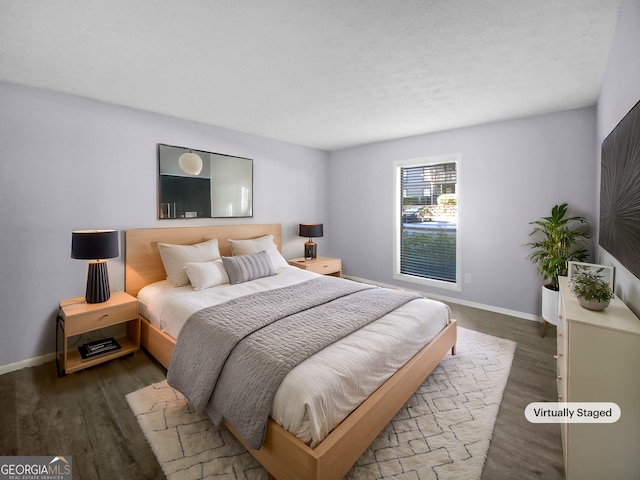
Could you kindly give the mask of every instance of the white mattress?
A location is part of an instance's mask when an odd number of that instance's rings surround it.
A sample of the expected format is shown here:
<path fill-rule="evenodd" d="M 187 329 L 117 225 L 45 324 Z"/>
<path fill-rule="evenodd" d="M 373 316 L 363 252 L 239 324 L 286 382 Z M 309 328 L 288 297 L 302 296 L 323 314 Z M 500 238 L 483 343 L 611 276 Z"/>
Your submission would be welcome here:
<path fill-rule="evenodd" d="M 321 442 L 341 421 L 430 340 L 448 323 L 450 316 L 448 307 L 443 303 L 426 299 L 419 299 L 410 302 L 400 308 L 324 349 L 294 368 L 284 379 L 276 395 L 270 416 L 282 426 L 312 447 Z M 189 316 L 200 309 L 247 294 L 290 285 L 313 278 L 316 274 L 292 266 L 278 270 L 278 275 L 236 285 L 227 284 L 195 292 L 190 286 L 176 288 L 167 281 L 158 282 L 143 288 L 138 295 L 140 313 L 154 325 L 175 338 Z"/>

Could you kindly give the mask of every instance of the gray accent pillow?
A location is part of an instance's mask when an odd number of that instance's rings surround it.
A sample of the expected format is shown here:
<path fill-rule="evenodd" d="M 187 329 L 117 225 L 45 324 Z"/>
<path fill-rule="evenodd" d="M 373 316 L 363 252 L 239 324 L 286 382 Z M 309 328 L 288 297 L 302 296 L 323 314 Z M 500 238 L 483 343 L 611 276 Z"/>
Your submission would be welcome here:
<path fill-rule="evenodd" d="M 267 251 L 262 251 L 258 253 L 228 257 L 222 257 L 222 261 L 228 275 L 230 284 L 237 284 L 252 280 L 259 278 L 276 275 L 276 273 Z"/>

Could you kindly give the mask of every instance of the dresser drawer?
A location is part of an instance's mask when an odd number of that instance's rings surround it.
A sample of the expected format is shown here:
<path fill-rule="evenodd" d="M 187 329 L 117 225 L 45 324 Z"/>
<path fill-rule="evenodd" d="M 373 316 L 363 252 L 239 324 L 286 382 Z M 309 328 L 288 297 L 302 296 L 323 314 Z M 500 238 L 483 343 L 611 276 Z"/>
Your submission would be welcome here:
<path fill-rule="evenodd" d="M 75 315 L 65 318 L 65 329 L 68 335 L 74 335 L 136 319 L 138 314 L 136 301 L 131 303 L 113 307 Z"/>
<path fill-rule="evenodd" d="M 568 339 L 567 333 L 566 314 L 564 303 L 561 298 L 559 305 L 559 310 L 557 322 L 557 351 L 556 355 L 557 363 L 557 381 L 558 401 L 567 402 L 567 376 L 568 372 L 567 365 Z"/>
<path fill-rule="evenodd" d="M 341 259 L 329 259 L 319 262 L 307 263 L 306 269 L 313 272 L 321 274 L 326 274 L 341 271 Z"/>
<path fill-rule="evenodd" d="M 558 359 L 557 364 L 557 381 L 558 401 L 565 402 L 567 401 L 567 368 L 566 357 L 561 354 Z"/>

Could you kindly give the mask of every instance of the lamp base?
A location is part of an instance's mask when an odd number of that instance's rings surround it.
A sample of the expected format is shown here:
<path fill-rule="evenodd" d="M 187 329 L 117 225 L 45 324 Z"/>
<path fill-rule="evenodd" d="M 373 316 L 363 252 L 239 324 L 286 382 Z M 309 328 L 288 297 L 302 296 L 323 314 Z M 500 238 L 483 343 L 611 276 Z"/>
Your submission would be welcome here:
<path fill-rule="evenodd" d="M 317 244 L 311 241 L 309 241 L 304 243 L 304 257 L 307 261 L 308 260 L 316 258 L 317 254 Z"/>
<path fill-rule="evenodd" d="M 103 260 L 101 261 L 93 261 L 89 263 L 85 299 L 87 303 L 101 303 L 107 301 L 110 297 L 110 291 L 107 267 L 107 262 Z"/>

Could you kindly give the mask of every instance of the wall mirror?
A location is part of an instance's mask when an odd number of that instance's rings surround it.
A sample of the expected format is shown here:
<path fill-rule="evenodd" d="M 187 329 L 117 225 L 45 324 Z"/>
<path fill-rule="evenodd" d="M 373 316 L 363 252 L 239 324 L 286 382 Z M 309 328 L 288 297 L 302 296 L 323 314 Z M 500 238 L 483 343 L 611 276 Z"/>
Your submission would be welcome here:
<path fill-rule="evenodd" d="M 252 217 L 253 160 L 245 158 L 169 145 L 158 144 L 158 219 L 194 218 Z"/>

